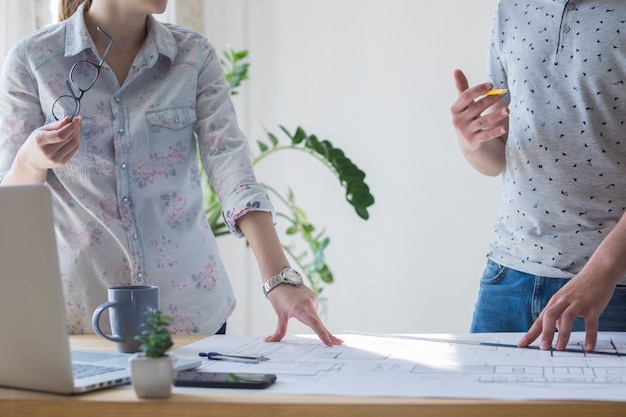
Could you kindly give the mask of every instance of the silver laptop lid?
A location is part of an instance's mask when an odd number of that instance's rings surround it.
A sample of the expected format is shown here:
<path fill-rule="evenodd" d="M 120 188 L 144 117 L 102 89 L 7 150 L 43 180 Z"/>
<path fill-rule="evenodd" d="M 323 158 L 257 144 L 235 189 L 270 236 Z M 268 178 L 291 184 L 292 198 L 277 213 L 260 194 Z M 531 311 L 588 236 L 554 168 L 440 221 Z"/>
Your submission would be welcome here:
<path fill-rule="evenodd" d="M 0 386 L 66 394 L 85 392 L 131 381 L 128 363 L 129 354 L 86 351 L 70 351 L 65 306 L 54 227 L 51 190 L 43 185 L 16 186 L 0 186 Z M 81 363 L 88 363 L 117 369 L 115 372 L 74 380 L 72 373 L 72 358 Z M 176 358 L 174 365 L 177 370 L 185 370 L 198 367 L 202 363 L 199 358 Z"/>
<path fill-rule="evenodd" d="M 62 393 L 70 393 L 74 390 L 63 293 L 59 268 L 51 202 L 51 193 L 47 186 L 41 185 L 23 186 L 0 186 L 0 332 L 2 336 L 0 360 L 0 385 L 12 387 Z"/>

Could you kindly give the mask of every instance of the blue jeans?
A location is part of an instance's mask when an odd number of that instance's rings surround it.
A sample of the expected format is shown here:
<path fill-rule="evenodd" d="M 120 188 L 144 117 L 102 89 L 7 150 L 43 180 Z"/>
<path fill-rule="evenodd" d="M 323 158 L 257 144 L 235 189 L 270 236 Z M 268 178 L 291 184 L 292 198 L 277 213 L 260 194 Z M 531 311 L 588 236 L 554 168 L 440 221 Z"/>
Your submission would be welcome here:
<path fill-rule="evenodd" d="M 528 274 L 502 266 L 488 259 L 481 282 L 470 331 L 474 333 L 487 332 L 526 332 L 534 322 L 552 297 L 561 287 L 567 283 L 569 279 L 549 278 Z M 600 317 L 599 326 L 599 331 L 626 331 L 626 286 L 617 286 L 608 306 Z M 585 331 L 583 318 L 576 318 L 572 331 Z"/>

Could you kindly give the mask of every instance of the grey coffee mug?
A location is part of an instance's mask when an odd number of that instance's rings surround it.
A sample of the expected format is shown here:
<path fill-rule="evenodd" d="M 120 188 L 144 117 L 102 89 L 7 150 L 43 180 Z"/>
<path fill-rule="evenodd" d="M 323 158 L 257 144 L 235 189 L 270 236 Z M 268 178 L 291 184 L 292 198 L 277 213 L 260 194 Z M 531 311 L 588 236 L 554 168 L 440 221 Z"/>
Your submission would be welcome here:
<path fill-rule="evenodd" d="M 151 309 L 159 309 L 159 288 L 155 286 L 121 286 L 108 289 L 108 301 L 97 307 L 93 314 L 92 325 L 95 333 L 106 339 L 117 343 L 118 352 L 131 353 L 139 352 L 141 343 L 134 338 L 142 333 L 142 324 L 146 321 L 145 312 Z M 108 308 L 112 335 L 105 334 L 100 327 L 100 316 Z"/>

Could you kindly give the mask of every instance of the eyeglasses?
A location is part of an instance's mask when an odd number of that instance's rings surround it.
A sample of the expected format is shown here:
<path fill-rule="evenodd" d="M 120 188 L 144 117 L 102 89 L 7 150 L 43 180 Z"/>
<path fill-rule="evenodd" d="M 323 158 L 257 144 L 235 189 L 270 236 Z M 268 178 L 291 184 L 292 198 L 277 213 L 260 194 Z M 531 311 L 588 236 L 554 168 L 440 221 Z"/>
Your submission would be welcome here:
<path fill-rule="evenodd" d="M 78 115 L 80 111 L 80 105 L 83 94 L 92 88 L 98 79 L 101 69 L 113 43 L 112 37 L 99 27 L 96 29 L 110 41 L 99 63 L 97 64 L 84 60 L 78 61 L 72 66 L 69 72 L 69 79 L 66 79 L 65 83 L 70 93 L 57 98 L 53 104 L 52 109 L 52 114 L 57 121 L 62 119 L 69 115 L 70 121 Z"/>

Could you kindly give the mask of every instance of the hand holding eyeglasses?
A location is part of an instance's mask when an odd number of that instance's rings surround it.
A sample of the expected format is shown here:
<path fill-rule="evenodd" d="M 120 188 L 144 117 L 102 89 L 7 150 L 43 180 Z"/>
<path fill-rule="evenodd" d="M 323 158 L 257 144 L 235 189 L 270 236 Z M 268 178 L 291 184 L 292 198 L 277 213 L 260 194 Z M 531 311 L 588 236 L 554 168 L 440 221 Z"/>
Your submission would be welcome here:
<path fill-rule="evenodd" d="M 82 124 L 82 119 L 79 115 L 71 121 L 69 115 L 63 119 L 43 126 L 33 131 L 19 151 L 14 162 L 15 176 L 19 178 L 21 183 L 45 182 L 48 169 L 59 167 L 67 163 L 79 149 L 80 137 L 80 131 Z"/>
<path fill-rule="evenodd" d="M 82 119 L 79 115 L 82 95 L 94 86 L 99 76 L 102 67 L 113 43 L 113 39 L 98 26 L 97 30 L 108 39 L 109 43 L 98 64 L 83 60 L 77 62 L 70 68 L 69 77 L 66 83 L 69 93 L 59 97 L 52 105 L 52 114 L 56 121 L 43 126 L 33 131 L 18 152 L 10 172 L 6 176 L 3 181 L 9 184 L 42 183 L 46 181 L 48 170 L 61 166 L 69 162 L 79 149 Z"/>

